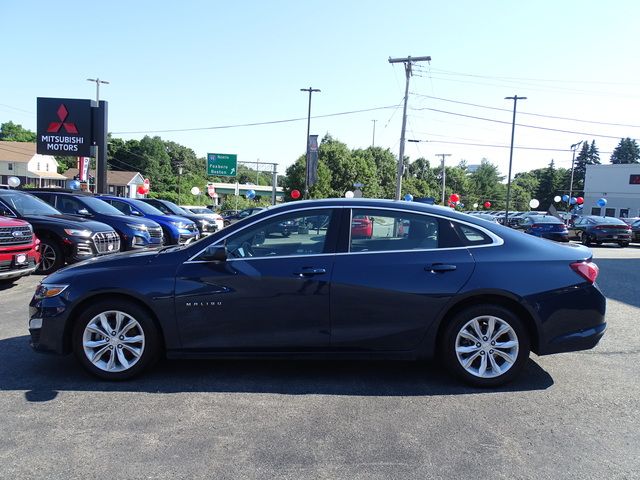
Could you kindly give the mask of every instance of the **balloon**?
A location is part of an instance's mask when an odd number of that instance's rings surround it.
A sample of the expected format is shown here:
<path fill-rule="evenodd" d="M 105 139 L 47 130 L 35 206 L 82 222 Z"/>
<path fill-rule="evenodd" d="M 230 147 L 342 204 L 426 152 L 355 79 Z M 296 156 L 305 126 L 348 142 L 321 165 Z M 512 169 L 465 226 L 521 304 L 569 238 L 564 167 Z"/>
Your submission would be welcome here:
<path fill-rule="evenodd" d="M 73 190 L 81 189 L 80 188 L 80 183 L 79 181 L 74 179 L 75 180 L 70 181 L 69 184 L 69 188 Z"/>
<path fill-rule="evenodd" d="M 490 208 L 491 207 L 491 203 L 488 201 L 487 200 L 484 204 L 485 209 L 486 208 Z"/>
<path fill-rule="evenodd" d="M 190 191 L 192 195 L 196 195 L 196 196 L 200 194 L 200 190 L 199 187 L 195 186 L 193 187 L 192 187 Z"/>
<path fill-rule="evenodd" d="M 404 195 L 404 200 L 409 202 L 413 201 L 413 196 L 410 194 L 408 193 Z"/>
<path fill-rule="evenodd" d="M 558 196 L 555 196 L 553 200 L 555 201 L 553 202 L 557 202 L 556 203 L 561 201 L 561 197 L 557 195 Z"/>
<path fill-rule="evenodd" d="M 540 203 L 539 200 L 535 199 L 531 199 L 529 203 L 530 208 L 534 209 L 538 207 Z"/>
<path fill-rule="evenodd" d="M 565 194 L 561 198 L 563 202 L 568 202 L 569 200 L 569 196 Z"/>
<path fill-rule="evenodd" d="M 459 201 L 460 200 L 460 196 L 457 194 L 455 193 L 450 195 L 450 201 L 453 203 L 455 203 Z"/>
<path fill-rule="evenodd" d="M 577 197 L 576 200 L 578 205 L 582 205 L 584 202 L 584 198 L 582 197 Z"/>
<path fill-rule="evenodd" d="M 570 200 L 570 204 L 572 205 L 576 204 L 577 200 L 575 197 L 571 197 Z"/>
<path fill-rule="evenodd" d="M 349 190 L 345 192 L 345 198 L 354 198 L 354 192 Z"/>
<path fill-rule="evenodd" d="M 14 176 L 10 176 L 7 181 L 9 186 L 14 187 L 15 187 L 19 186 L 21 182 L 19 178 Z"/>
<path fill-rule="evenodd" d="M 301 194 L 299 190 L 295 189 L 291 191 L 291 198 L 296 199 L 300 198 Z"/>
<path fill-rule="evenodd" d="M 597 201 L 597 205 L 601 207 L 602 207 L 606 206 L 607 202 L 607 199 L 605 198 L 601 198 Z"/>
<path fill-rule="evenodd" d="M 254 198 L 255 198 L 256 194 L 257 193 L 253 190 L 251 189 L 247 191 L 245 195 L 246 195 L 246 198 L 250 200 Z"/>
<path fill-rule="evenodd" d="M 474 203 L 473 206 L 474 209 L 477 209 L 478 207 L 478 203 Z"/>
<path fill-rule="evenodd" d="M 147 193 L 149 191 L 145 189 L 144 185 L 139 185 L 137 188 L 137 193 L 141 195 L 143 195 Z"/>

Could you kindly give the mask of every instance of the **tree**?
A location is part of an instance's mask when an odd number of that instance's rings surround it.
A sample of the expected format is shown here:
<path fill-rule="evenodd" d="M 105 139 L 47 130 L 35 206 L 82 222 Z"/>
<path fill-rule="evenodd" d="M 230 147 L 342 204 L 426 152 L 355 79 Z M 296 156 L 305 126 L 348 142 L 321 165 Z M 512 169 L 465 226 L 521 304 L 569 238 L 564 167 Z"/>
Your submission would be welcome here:
<path fill-rule="evenodd" d="M 574 162 L 574 179 L 572 192 L 573 196 L 580 196 L 584 189 L 584 182 L 586 171 L 586 165 L 591 165 L 600 164 L 599 152 L 595 144 L 595 140 L 592 140 L 592 142 L 589 146 L 588 142 L 583 142 L 581 150 Z"/>
<path fill-rule="evenodd" d="M 620 140 L 620 142 L 613 152 L 610 160 L 612 164 L 633 164 L 640 163 L 640 148 L 635 140 L 628 137 Z"/>
<path fill-rule="evenodd" d="M 30 142 L 35 142 L 37 137 L 35 133 L 29 130 L 25 129 L 19 124 L 15 124 L 11 121 L 4 123 L 0 125 L 0 140 L 3 141 Z"/>
<path fill-rule="evenodd" d="M 504 176 L 499 175 L 498 167 L 492 164 L 485 158 L 483 158 L 479 167 L 474 172 L 469 175 L 469 189 L 466 204 L 475 203 L 483 203 L 487 200 L 498 203 L 499 198 L 501 202 L 506 197 L 504 184 L 500 183 L 504 180 Z"/>

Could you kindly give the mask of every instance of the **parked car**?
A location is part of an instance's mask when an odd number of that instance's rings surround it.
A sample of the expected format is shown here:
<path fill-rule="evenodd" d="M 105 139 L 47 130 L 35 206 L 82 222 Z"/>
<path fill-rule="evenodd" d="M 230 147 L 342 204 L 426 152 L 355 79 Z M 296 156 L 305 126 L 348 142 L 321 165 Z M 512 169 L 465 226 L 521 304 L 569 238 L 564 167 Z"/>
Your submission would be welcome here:
<path fill-rule="evenodd" d="M 113 228 L 103 223 L 63 214 L 42 200 L 30 194 L 15 190 L 0 190 L 0 215 L 21 219 L 30 223 L 40 241 L 40 248 L 41 260 L 36 272 L 43 274 L 49 274 L 60 268 L 66 263 L 73 263 L 94 257 L 116 253 L 120 250 L 120 238 Z"/>
<path fill-rule="evenodd" d="M 589 215 L 576 218 L 573 225 L 569 231 L 570 237 L 578 239 L 585 245 L 588 246 L 594 243 L 598 245 L 605 243 L 616 243 L 623 247 L 628 246 L 631 240 L 631 227 L 621 220 L 614 217 L 606 217 Z"/>
<path fill-rule="evenodd" d="M 530 215 L 525 217 L 521 224 L 516 227 L 525 233 L 544 238 L 560 242 L 569 242 L 569 233 L 567 228 L 563 221 L 551 215 Z"/>
<path fill-rule="evenodd" d="M 63 213 L 68 215 L 100 221 L 114 228 L 121 238 L 120 247 L 122 251 L 135 249 L 159 247 L 163 245 L 163 233 L 159 224 L 146 218 L 128 216 L 114 207 L 90 194 L 74 191 L 60 191 L 60 189 L 31 190 L 30 193 L 45 201 Z"/>
<path fill-rule="evenodd" d="M 621 217 L 623 218 L 619 218 L 628 225 L 632 225 L 639 220 L 640 220 L 640 217 Z"/>
<path fill-rule="evenodd" d="M 225 226 L 228 226 L 237 222 L 254 214 L 266 209 L 263 207 L 251 207 L 253 208 L 248 208 L 231 215 L 223 216 Z"/>
<path fill-rule="evenodd" d="M 371 238 L 373 234 L 373 221 L 370 217 L 363 215 L 357 215 L 352 218 L 351 223 L 351 234 L 352 238 Z"/>
<path fill-rule="evenodd" d="M 100 195 L 96 197 L 108 203 L 126 215 L 145 218 L 153 221 L 159 224 L 163 231 L 163 235 L 164 243 L 171 245 L 189 243 L 196 240 L 200 237 L 198 229 L 195 223 L 185 218 L 165 214 L 151 205 L 136 199 L 127 198 L 104 195 Z"/>
<path fill-rule="evenodd" d="M 40 260 L 39 246 L 40 242 L 34 234 L 33 230 L 30 224 L 24 221 L 13 218 L 0 217 L 0 282 L 8 281 L 12 281 L 23 276 L 29 275 L 35 271 Z"/>
<path fill-rule="evenodd" d="M 631 226 L 632 232 L 632 241 L 635 242 L 640 242 L 640 220 L 636 220 Z"/>
<path fill-rule="evenodd" d="M 173 358 L 259 356 L 317 358 L 322 355 L 340 358 L 429 358 L 438 355 L 451 371 L 471 384 L 489 387 L 513 380 L 526 364 L 530 350 L 540 355 L 594 348 L 605 332 L 605 298 L 595 283 L 598 271 L 588 247 L 551 242 L 443 208 L 419 203 L 365 199 L 330 199 L 292 202 L 268 209 L 190 245 L 165 247 L 155 252 L 122 253 L 118 256 L 69 267 L 42 280 L 30 303 L 29 330 L 33 349 L 63 354 L 73 351 L 81 364 L 94 375 L 111 380 L 130 378 L 150 367 L 161 354 Z M 272 225 L 288 220 L 300 225 L 307 217 L 324 216 L 329 227 L 286 237 L 264 235 Z M 375 218 L 374 224 L 389 225 L 369 238 L 352 238 L 349 225 L 354 218 Z M 408 235 L 400 235 L 392 226 L 408 223 Z"/>
<path fill-rule="evenodd" d="M 187 211 L 171 201 L 159 199 L 144 198 L 139 200 L 149 204 L 156 208 L 166 215 L 188 219 L 196 225 L 201 236 L 205 236 L 215 232 L 219 229 L 217 223 L 213 220 Z"/>
<path fill-rule="evenodd" d="M 204 218 L 213 221 L 216 225 L 216 230 L 220 230 L 225 227 L 224 222 L 222 215 L 217 213 L 210 209 L 206 207 L 200 206 L 188 206 L 180 205 L 180 209 L 181 208 L 194 215 L 199 218 Z"/>
<path fill-rule="evenodd" d="M 496 218 L 495 216 L 484 213 L 474 213 L 476 212 L 468 214 L 475 218 L 480 219 L 491 222 L 492 223 L 499 223 Z"/>

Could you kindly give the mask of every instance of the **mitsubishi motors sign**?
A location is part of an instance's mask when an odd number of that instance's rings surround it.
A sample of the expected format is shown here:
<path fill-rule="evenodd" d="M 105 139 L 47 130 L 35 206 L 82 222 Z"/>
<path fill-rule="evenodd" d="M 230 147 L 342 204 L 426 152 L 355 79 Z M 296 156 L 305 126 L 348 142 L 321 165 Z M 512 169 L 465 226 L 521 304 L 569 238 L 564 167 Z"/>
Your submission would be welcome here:
<path fill-rule="evenodd" d="M 91 101 L 83 99 L 37 98 L 37 154 L 83 157 L 91 156 L 92 136 L 92 114 Z"/>

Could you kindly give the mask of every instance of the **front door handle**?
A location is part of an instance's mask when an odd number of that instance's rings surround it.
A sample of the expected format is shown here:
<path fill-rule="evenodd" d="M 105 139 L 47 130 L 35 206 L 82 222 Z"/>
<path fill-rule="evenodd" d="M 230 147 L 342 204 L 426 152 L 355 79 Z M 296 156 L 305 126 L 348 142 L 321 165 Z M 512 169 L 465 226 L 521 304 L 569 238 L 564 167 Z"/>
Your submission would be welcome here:
<path fill-rule="evenodd" d="M 435 263 L 436 264 L 431 264 L 424 267 L 424 270 L 430 272 L 435 273 L 440 272 L 444 272 L 453 271 L 457 269 L 456 265 L 447 264 Z"/>
<path fill-rule="evenodd" d="M 294 275 L 301 277 L 306 277 L 324 274 L 326 273 L 326 269 L 324 268 L 304 267 L 300 270 L 294 272 Z"/>

